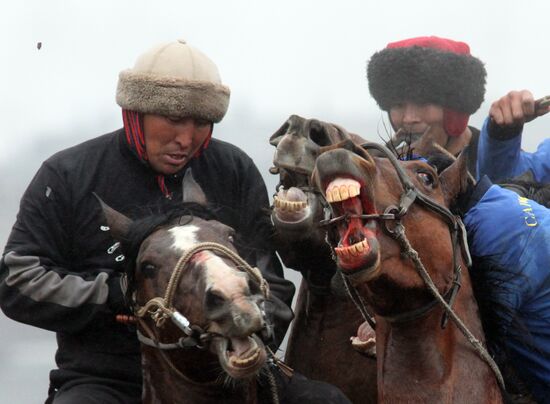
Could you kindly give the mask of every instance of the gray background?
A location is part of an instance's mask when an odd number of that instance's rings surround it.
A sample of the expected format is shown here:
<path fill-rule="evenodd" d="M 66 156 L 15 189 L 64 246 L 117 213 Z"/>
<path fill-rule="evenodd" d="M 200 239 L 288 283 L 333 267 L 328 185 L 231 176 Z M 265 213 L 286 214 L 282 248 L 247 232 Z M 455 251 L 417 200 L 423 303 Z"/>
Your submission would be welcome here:
<path fill-rule="evenodd" d="M 550 93 L 548 31 L 549 2 L 543 0 L 526 2 L 510 1 L 391 1 L 232 1 L 64 1 L 36 0 L 4 3 L 0 17 L 0 103 L 1 119 L 0 140 L 0 246 L 4 245 L 15 218 L 20 196 L 42 161 L 56 151 L 121 126 L 121 114 L 113 99 L 118 72 L 132 65 L 137 55 L 158 42 L 184 38 L 202 50 L 218 64 L 223 80 L 232 90 L 230 109 L 224 121 L 215 127 L 214 136 L 232 141 L 251 155 L 264 175 L 271 193 L 276 180 L 268 173 L 273 151 L 266 140 L 292 113 L 334 122 L 373 141 L 386 134 L 383 123 L 386 119 L 369 95 L 365 78 L 365 65 L 370 55 L 392 41 L 420 35 L 436 35 L 462 40 L 470 44 L 472 53 L 486 63 L 488 78 L 486 101 L 469 122 L 479 128 L 492 101 L 513 89 L 530 88 L 537 98 Z M 47 387 L 48 370 L 53 367 L 54 334 L 13 322 L 0 313 L 0 403 L 38 403 L 43 401 Z M 547 116 L 529 124 L 524 137 L 524 147 L 532 151 L 548 131 L 550 120 Z M 36 42 L 43 42 L 39 51 Z"/>

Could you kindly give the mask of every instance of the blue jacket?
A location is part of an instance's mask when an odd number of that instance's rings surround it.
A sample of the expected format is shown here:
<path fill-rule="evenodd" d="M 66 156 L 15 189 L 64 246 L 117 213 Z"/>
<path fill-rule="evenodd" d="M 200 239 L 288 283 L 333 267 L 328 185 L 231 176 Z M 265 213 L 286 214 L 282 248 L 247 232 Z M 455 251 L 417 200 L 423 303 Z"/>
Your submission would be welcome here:
<path fill-rule="evenodd" d="M 505 140 L 496 139 L 489 136 L 488 129 L 490 118 L 487 118 L 482 128 L 478 145 L 477 166 L 478 179 L 486 175 L 494 182 L 517 176 L 530 169 L 533 173 L 536 181 L 541 182 L 550 182 L 550 139 L 546 139 L 540 144 L 535 152 L 529 153 L 521 150 L 521 129 L 516 135 L 509 139 Z"/>
<path fill-rule="evenodd" d="M 525 327 L 529 333 L 510 327 L 504 330 L 506 343 L 513 363 L 521 376 L 531 387 L 534 395 L 541 402 L 550 403 L 550 210 L 513 192 L 492 184 L 485 176 L 477 185 L 470 202 L 471 207 L 464 216 L 464 223 L 466 227 L 472 255 L 480 257 L 490 256 L 501 267 L 512 273 L 506 277 L 506 286 L 496 288 L 496 295 L 499 302 L 510 310 Z M 495 272 L 482 275 L 499 280 L 503 275 Z M 527 346 L 520 341 L 528 338 L 532 347 Z M 504 320 L 508 326 L 512 321 L 511 317 Z"/>

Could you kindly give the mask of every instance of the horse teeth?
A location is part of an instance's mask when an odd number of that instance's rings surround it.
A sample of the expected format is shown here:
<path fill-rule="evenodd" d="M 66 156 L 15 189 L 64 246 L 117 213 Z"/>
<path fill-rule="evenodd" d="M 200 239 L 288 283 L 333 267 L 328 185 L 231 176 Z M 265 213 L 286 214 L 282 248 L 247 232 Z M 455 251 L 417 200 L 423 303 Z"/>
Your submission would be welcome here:
<path fill-rule="evenodd" d="M 348 251 L 346 247 L 337 247 L 336 246 L 335 251 L 338 256 L 346 256 L 348 255 Z"/>
<path fill-rule="evenodd" d="M 335 247 L 334 250 L 337 255 L 342 257 L 357 256 L 361 255 L 365 250 L 368 250 L 369 246 L 368 241 L 366 239 L 347 247 Z"/>
<path fill-rule="evenodd" d="M 294 211 L 298 211 L 307 207 L 307 202 L 305 201 L 289 201 L 279 196 L 274 196 L 274 207 L 278 209 L 285 210 Z"/>
<path fill-rule="evenodd" d="M 350 185 L 348 189 L 349 197 L 355 197 L 359 195 L 360 193 L 360 188 L 357 186 Z"/>
<path fill-rule="evenodd" d="M 231 362 L 236 366 L 237 366 L 241 367 L 246 366 L 256 361 L 260 354 L 260 350 L 256 349 L 253 354 L 249 356 L 246 358 L 240 359 L 242 358 L 233 357 L 231 358 Z"/>
<path fill-rule="evenodd" d="M 350 198 L 348 187 L 344 186 L 346 185 L 341 185 L 339 188 L 339 194 L 341 198 L 341 200 L 346 200 Z"/>

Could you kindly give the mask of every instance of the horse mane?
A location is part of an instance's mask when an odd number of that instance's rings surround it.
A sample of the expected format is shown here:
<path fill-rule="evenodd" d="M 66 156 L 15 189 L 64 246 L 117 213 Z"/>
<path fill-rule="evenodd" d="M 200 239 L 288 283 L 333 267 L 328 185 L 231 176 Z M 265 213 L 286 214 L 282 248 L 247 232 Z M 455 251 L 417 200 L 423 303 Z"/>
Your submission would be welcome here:
<path fill-rule="evenodd" d="M 511 338 L 527 348 L 536 351 L 531 339 L 531 335 L 524 323 L 518 318 L 518 314 L 501 303 L 499 297 L 505 294 L 514 292 L 518 279 L 526 281 L 526 277 L 519 272 L 511 271 L 499 265 L 497 257 L 489 256 L 472 256 L 472 267 L 469 272 L 472 282 L 473 293 L 477 301 L 488 350 L 500 368 L 506 381 L 508 392 L 514 394 L 525 392 L 524 382 L 514 369 L 510 357 L 510 351 L 507 343 Z"/>
<path fill-rule="evenodd" d="M 550 184 L 537 182 L 529 172 L 526 172 L 517 177 L 509 178 L 498 182 L 501 186 L 516 192 L 522 196 L 535 201 L 545 207 L 550 208 Z"/>
<path fill-rule="evenodd" d="M 477 301 L 488 350 L 501 370 L 507 386 L 507 391 L 504 397 L 506 402 L 510 400 L 509 394 L 528 394 L 529 391 L 521 377 L 513 367 L 507 342 L 512 338 L 527 348 L 536 351 L 536 347 L 532 344 L 531 335 L 523 322 L 518 318 L 518 314 L 501 303 L 499 297 L 504 294 L 513 293 L 518 282 L 526 281 L 525 276 L 519 271 L 514 271 L 499 265 L 497 256 L 472 256 L 472 267 L 469 271 L 474 296 Z M 550 204 L 550 187 L 522 176 L 506 180 L 505 184 L 516 185 L 530 191 L 525 196 L 541 204 Z M 473 182 L 468 185 L 467 190 L 458 196 L 450 208 L 452 212 L 462 217 L 466 212 L 466 207 L 475 186 Z M 444 154 L 435 154 L 428 158 L 428 162 L 440 173 L 454 161 Z"/>

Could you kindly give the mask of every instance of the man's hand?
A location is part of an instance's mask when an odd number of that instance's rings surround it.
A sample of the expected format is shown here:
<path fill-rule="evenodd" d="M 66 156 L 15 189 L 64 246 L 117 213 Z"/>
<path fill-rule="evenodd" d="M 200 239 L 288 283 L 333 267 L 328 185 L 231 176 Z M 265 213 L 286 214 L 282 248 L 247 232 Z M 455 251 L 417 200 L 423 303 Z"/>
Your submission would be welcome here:
<path fill-rule="evenodd" d="M 531 92 L 527 90 L 520 91 L 512 91 L 498 100 L 492 103 L 489 113 L 489 115 L 496 124 L 502 127 L 520 127 L 525 123 L 545 114 L 550 112 L 550 105 L 541 108 L 537 108 L 536 102 Z"/>

